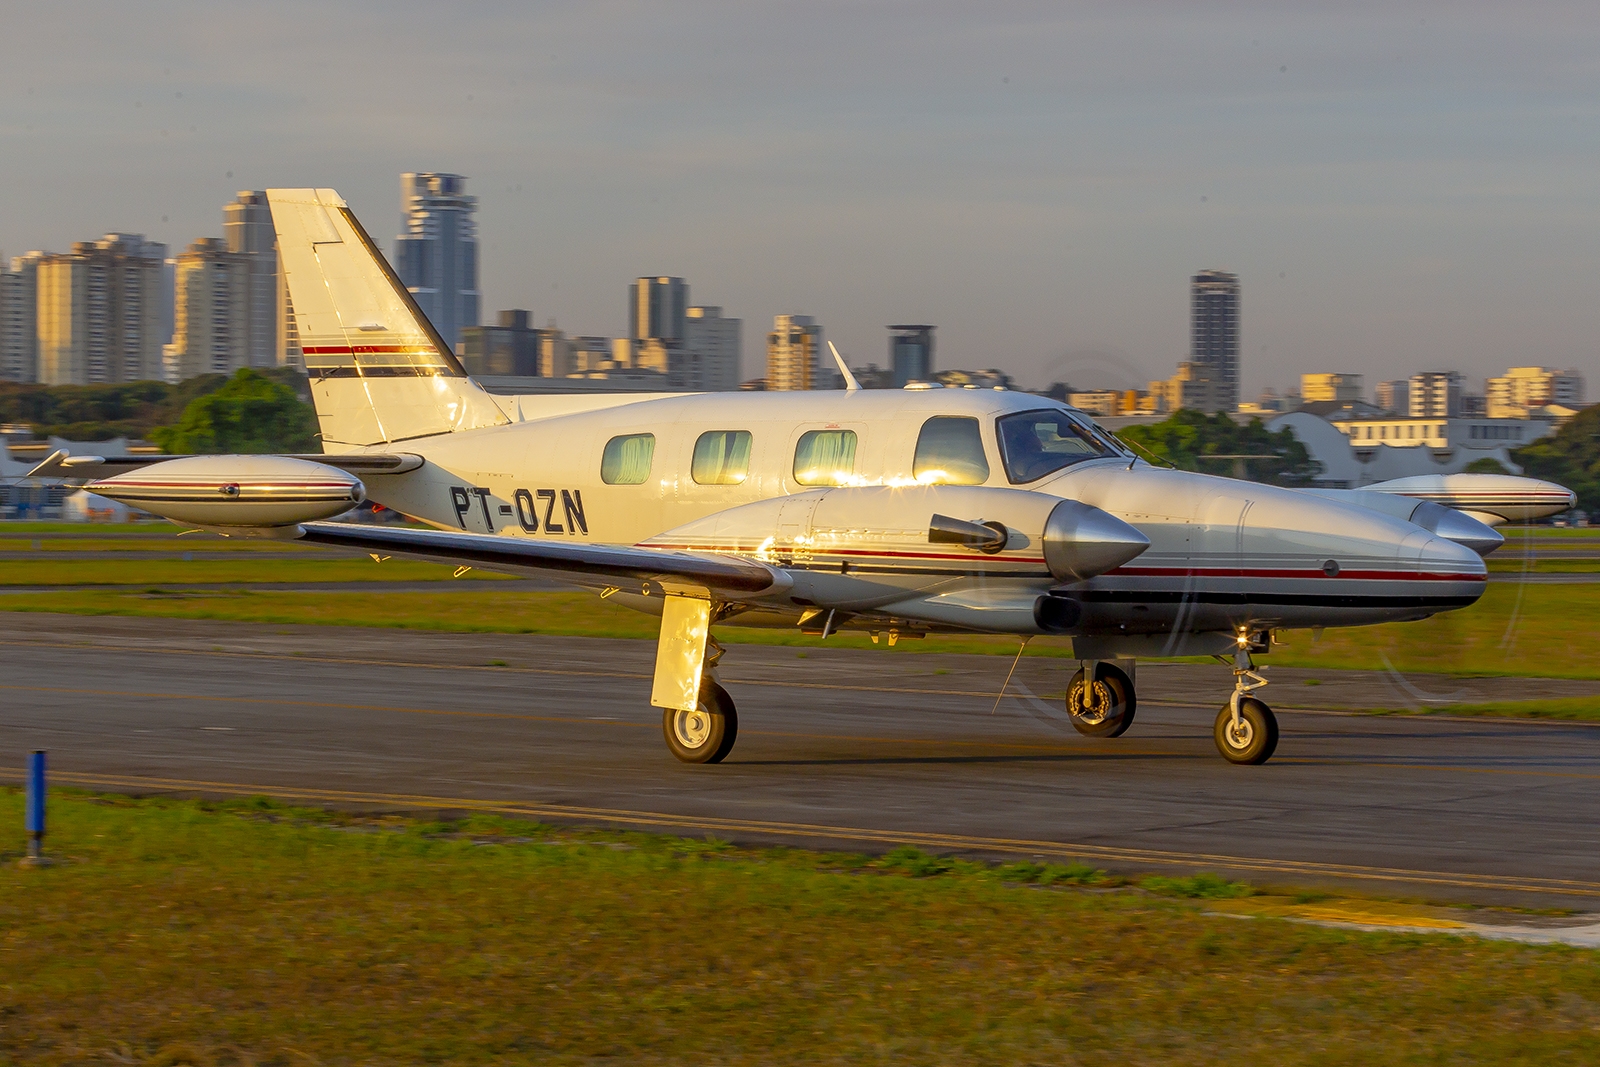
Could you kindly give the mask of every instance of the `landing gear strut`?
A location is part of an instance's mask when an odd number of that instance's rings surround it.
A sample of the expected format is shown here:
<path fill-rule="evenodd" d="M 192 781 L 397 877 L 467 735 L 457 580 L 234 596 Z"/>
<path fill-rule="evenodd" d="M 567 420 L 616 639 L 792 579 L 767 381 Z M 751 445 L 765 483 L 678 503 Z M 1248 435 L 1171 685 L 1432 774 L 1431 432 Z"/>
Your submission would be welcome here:
<path fill-rule="evenodd" d="M 1132 723 L 1136 708 L 1134 684 L 1127 674 L 1113 664 L 1102 661 L 1090 661 L 1074 675 L 1066 693 L 1066 711 L 1073 726 L 1081 735 L 1114 738 L 1124 733 Z"/>
<path fill-rule="evenodd" d="M 1268 680 L 1255 670 L 1251 657 L 1251 641 L 1248 634 L 1241 633 L 1239 647 L 1234 657 L 1235 690 L 1228 704 L 1222 708 L 1214 723 L 1214 740 L 1221 755 L 1231 763 L 1245 765 L 1262 765 L 1272 756 L 1279 738 L 1277 720 L 1268 705 L 1250 694 L 1268 684 Z"/>

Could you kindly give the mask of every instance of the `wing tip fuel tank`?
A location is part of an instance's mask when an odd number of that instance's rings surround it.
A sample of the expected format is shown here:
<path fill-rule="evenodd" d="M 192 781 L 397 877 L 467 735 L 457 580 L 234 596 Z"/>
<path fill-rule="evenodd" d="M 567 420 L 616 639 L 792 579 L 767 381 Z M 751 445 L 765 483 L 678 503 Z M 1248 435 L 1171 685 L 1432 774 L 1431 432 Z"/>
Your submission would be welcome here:
<path fill-rule="evenodd" d="M 280 456 L 197 456 L 171 460 L 85 485 L 86 490 L 172 520 L 212 528 L 274 528 L 334 517 L 364 502 L 366 494 L 363 482 L 342 470 L 312 461 Z"/>

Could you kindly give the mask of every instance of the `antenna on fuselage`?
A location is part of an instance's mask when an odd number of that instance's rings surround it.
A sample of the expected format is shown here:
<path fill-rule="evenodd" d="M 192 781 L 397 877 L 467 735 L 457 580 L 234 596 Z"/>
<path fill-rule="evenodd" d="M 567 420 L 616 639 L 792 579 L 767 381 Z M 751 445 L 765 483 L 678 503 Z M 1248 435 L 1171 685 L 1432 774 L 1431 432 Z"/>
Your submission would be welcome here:
<path fill-rule="evenodd" d="M 860 386 L 832 341 L 828 341 L 829 347 L 844 379 L 846 393 L 860 391 Z"/>

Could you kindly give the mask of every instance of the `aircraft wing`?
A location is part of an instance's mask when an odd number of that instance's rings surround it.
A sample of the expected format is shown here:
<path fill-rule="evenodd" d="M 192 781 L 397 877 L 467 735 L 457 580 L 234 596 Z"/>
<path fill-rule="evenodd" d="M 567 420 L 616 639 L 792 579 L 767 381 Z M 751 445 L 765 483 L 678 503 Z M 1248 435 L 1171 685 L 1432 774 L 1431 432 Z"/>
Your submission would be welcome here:
<path fill-rule="evenodd" d="M 382 527 L 316 521 L 298 526 L 298 539 L 306 543 L 357 549 L 374 554 L 394 554 L 502 571 L 569 577 L 578 584 L 593 585 L 625 583 L 673 588 L 687 587 L 734 596 L 780 592 L 792 582 L 785 572 L 758 561 L 726 554 L 689 552 L 447 531 Z"/>
<path fill-rule="evenodd" d="M 121 457 L 73 456 L 64 450 L 57 450 L 27 472 L 27 478 L 76 479 L 103 479 L 172 460 L 197 458 L 191 456 L 159 454 Z M 379 474 L 400 474 L 419 468 L 424 463 L 423 456 L 407 453 L 358 453 L 354 454 L 317 454 L 293 455 L 286 458 L 325 464 L 357 476 Z"/>

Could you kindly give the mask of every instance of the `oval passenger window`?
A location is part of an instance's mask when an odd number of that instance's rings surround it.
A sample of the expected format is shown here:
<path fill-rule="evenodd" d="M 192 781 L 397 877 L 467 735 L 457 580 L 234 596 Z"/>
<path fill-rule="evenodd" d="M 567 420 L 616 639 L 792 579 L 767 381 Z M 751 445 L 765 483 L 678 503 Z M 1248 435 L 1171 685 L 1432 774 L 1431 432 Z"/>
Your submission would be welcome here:
<path fill-rule="evenodd" d="M 691 466 L 691 475 L 694 482 L 703 485 L 741 484 L 746 480 L 749 471 L 752 441 L 752 434 L 747 431 L 711 431 L 701 435 L 696 441 Z"/>
<path fill-rule="evenodd" d="M 651 471 L 655 441 L 654 435 L 647 433 L 614 437 L 604 447 L 601 468 L 601 479 L 606 485 L 639 485 L 647 480 Z"/>
<path fill-rule="evenodd" d="M 856 432 L 848 430 L 820 430 L 803 433 L 796 447 L 793 471 L 795 480 L 799 484 L 809 486 L 835 486 L 848 484 L 853 474 L 857 442 Z"/>

